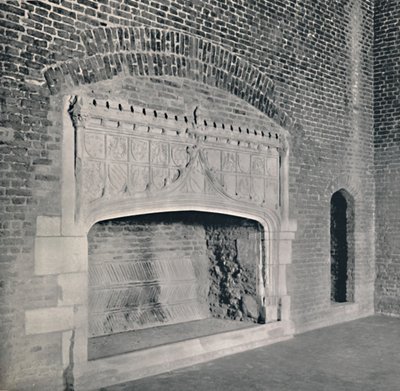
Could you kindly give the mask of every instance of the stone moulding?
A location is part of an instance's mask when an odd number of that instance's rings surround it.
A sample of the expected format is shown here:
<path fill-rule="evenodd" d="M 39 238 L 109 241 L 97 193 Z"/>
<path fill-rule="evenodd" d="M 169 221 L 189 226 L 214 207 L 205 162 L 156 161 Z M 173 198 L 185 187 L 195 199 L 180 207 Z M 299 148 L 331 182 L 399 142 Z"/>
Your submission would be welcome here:
<path fill-rule="evenodd" d="M 204 361 L 289 338 L 294 333 L 290 317 L 290 299 L 286 286 L 287 270 L 291 262 L 291 245 L 296 227 L 295 222 L 289 220 L 288 187 L 288 170 L 289 139 L 285 130 L 268 119 L 250 130 L 243 124 L 213 123 L 195 107 L 186 117 L 135 106 L 125 101 L 105 101 L 84 97 L 65 97 L 63 124 L 63 151 L 62 212 L 59 218 L 38 217 L 35 255 L 35 275 L 57 275 L 60 291 L 58 306 L 26 314 L 27 334 L 51 332 L 51 324 L 43 331 L 39 321 L 58 311 L 68 318 L 64 328 L 55 323 L 54 330 L 62 333 L 64 368 L 74 368 L 76 390 L 85 390 L 129 380 Z M 258 265 L 257 294 L 264 308 L 267 324 L 251 328 L 177 343 L 165 346 L 92 361 L 88 361 L 88 261 L 87 234 L 94 223 L 106 219 L 171 211 L 200 211 L 232 215 L 258 221 L 264 228 L 265 251 Z M 64 254 L 54 263 L 56 252 Z M 122 362 L 121 370 L 115 372 L 116 365 Z"/>

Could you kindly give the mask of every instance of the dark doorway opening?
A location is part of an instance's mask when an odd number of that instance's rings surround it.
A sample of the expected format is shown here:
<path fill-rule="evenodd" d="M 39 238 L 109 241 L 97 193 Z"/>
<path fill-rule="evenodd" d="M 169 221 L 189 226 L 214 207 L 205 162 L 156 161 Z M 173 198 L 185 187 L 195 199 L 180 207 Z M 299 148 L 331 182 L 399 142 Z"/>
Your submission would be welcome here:
<path fill-rule="evenodd" d="M 354 297 L 354 203 L 352 198 L 349 193 L 342 189 L 333 194 L 331 200 L 331 211 L 330 238 L 331 244 L 330 248 L 331 256 L 331 301 L 336 303 L 349 302 L 353 301 Z"/>

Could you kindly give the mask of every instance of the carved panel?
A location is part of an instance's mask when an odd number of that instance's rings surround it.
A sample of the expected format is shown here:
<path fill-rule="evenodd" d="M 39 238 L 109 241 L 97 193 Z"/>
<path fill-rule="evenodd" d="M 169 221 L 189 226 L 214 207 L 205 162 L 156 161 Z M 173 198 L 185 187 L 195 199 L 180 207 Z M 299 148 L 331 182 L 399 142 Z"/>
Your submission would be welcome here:
<path fill-rule="evenodd" d="M 267 158 L 267 171 L 268 175 L 274 177 L 278 175 L 278 161 L 277 157 L 273 158 Z"/>
<path fill-rule="evenodd" d="M 127 138 L 113 135 L 107 135 L 107 155 L 110 160 L 114 160 L 125 161 L 127 160 L 128 152 L 127 142 Z"/>
<path fill-rule="evenodd" d="M 135 138 L 131 138 L 130 140 L 131 144 L 131 153 L 132 161 L 138 162 L 141 163 L 145 163 L 149 161 L 149 141 L 139 139 Z"/>
<path fill-rule="evenodd" d="M 214 180 L 220 184 L 226 193 L 230 197 L 249 202 L 253 202 L 259 205 L 266 205 L 276 208 L 279 202 L 278 191 L 278 164 L 279 154 L 274 154 L 269 151 L 262 153 L 255 151 L 248 153 L 210 149 L 205 147 L 206 164 L 213 176 Z M 218 164 L 220 157 L 222 158 L 222 165 L 220 170 Z M 210 169 L 210 160 L 212 166 Z M 265 165 L 268 160 L 268 166 Z M 266 194 L 272 192 L 275 194 Z"/>
<path fill-rule="evenodd" d="M 110 189 L 110 193 L 114 194 L 123 192 L 126 187 L 127 183 L 127 166 L 123 164 L 110 163 L 108 166 L 108 183 L 111 185 L 107 188 Z"/>
<path fill-rule="evenodd" d="M 169 172 L 168 168 L 162 167 L 152 167 L 151 172 L 152 181 L 152 185 L 158 190 L 160 190 L 167 186 L 169 177 Z"/>
<path fill-rule="evenodd" d="M 262 178 L 252 178 L 251 181 L 251 185 L 250 196 L 252 200 L 258 204 L 262 204 L 265 199 L 265 192 L 264 179 Z"/>
<path fill-rule="evenodd" d="M 82 187 L 83 193 L 85 197 L 89 202 L 100 198 L 104 195 L 105 179 L 105 166 L 104 162 L 87 160 L 83 162 L 82 173 Z"/>
<path fill-rule="evenodd" d="M 91 158 L 104 159 L 105 155 L 105 136 L 101 134 L 92 133 L 90 132 L 86 132 L 85 135 L 84 139 L 84 143 L 86 155 L 87 156 Z"/>
<path fill-rule="evenodd" d="M 264 158 L 260 156 L 254 155 L 252 157 L 251 169 L 251 173 L 255 175 L 264 175 Z"/>
<path fill-rule="evenodd" d="M 130 173 L 128 185 L 131 194 L 134 194 L 138 192 L 142 192 L 146 190 L 149 184 L 149 167 L 144 167 L 132 165 L 130 167 Z"/>
<path fill-rule="evenodd" d="M 151 158 L 151 163 L 158 165 L 167 165 L 168 163 L 168 144 L 164 143 L 165 142 L 152 141 L 150 150 L 151 150 L 150 154 Z"/>
<path fill-rule="evenodd" d="M 236 171 L 236 153 L 234 152 L 228 152 L 222 151 L 222 169 L 223 171 L 234 172 Z"/>
<path fill-rule="evenodd" d="M 240 153 L 238 155 L 238 172 L 243 173 L 250 173 L 250 154 L 246 154 Z"/>

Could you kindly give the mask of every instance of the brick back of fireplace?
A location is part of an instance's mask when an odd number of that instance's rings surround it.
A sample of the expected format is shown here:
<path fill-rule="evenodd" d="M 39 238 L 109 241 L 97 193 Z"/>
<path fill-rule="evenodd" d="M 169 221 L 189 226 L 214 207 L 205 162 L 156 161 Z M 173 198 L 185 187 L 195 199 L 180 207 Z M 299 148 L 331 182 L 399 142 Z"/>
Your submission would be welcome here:
<path fill-rule="evenodd" d="M 181 221 L 165 222 L 158 222 L 145 219 L 120 219 L 96 224 L 89 233 L 89 332 L 91 336 L 96 336 L 118 332 L 149 327 L 156 325 L 176 323 L 207 318 L 209 315 L 206 303 L 207 287 L 207 261 L 204 225 L 194 222 L 190 224 Z"/>
<path fill-rule="evenodd" d="M 257 321 L 257 315 L 249 316 L 243 312 L 241 301 L 256 303 L 257 268 L 261 259 L 261 229 L 258 224 L 246 219 L 209 213 L 184 212 L 180 213 L 165 213 L 108 220 L 96 223 L 88 233 L 89 253 L 89 337 L 93 337 L 169 324 L 173 324 L 215 317 L 240 320 Z M 227 272 L 231 277 L 239 272 L 241 276 L 230 283 L 220 280 L 215 270 L 225 266 Z M 236 307 L 234 301 L 239 301 Z"/>

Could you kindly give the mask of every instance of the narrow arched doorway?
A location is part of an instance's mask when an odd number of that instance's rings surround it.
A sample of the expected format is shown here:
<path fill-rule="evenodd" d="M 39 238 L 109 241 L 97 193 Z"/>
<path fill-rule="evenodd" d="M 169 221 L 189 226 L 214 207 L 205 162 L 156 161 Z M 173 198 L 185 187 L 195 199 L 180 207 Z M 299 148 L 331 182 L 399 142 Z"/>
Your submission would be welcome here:
<path fill-rule="evenodd" d="M 331 198 L 330 209 L 330 244 L 331 266 L 331 301 L 335 303 L 350 302 L 354 301 L 354 200 L 346 190 L 342 189 L 333 194 Z"/>

